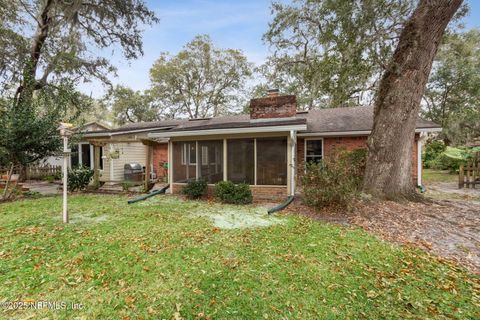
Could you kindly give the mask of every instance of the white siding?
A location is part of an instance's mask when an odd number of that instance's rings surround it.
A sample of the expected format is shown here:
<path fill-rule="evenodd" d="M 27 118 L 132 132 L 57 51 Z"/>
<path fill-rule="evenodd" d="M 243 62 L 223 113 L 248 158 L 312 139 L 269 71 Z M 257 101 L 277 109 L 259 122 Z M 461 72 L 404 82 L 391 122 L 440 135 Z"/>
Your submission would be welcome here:
<path fill-rule="evenodd" d="M 119 150 L 119 159 L 109 159 L 108 155 L 110 146 L 105 146 L 104 149 L 106 157 L 104 164 L 104 170 L 103 174 L 101 178 L 102 181 L 108 181 L 113 179 L 113 181 L 124 181 L 124 165 L 127 163 L 139 163 L 143 166 L 147 165 L 146 164 L 147 150 L 148 147 L 144 145 L 140 142 L 133 142 L 129 143 L 115 143 L 112 149 Z M 110 161 L 113 161 L 113 173 L 114 174 L 110 175 Z"/>

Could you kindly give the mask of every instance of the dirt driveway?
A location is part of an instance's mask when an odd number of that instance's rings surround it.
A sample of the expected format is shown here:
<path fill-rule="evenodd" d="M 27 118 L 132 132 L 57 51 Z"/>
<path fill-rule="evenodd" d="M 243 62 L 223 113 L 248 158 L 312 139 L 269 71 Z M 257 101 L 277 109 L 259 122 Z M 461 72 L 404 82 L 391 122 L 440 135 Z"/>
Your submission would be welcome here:
<path fill-rule="evenodd" d="M 356 225 L 386 240 L 402 244 L 413 244 L 442 257 L 455 260 L 474 272 L 480 273 L 480 189 L 474 190 L 458 190 L 455 184 L 442 183 L 438 185 L 430 185 L 426 194 L 427 201 L 423 203 L 411 202 L 399 203 L 388 201 L 375 202 L 371 201 L 360 201 L 355 204 L 355 209 L 347 213 L 343 210 L 339 212 L 326 211 L 322 212 L 315 212 L 296 201 L 287 211 L 292 212 L 300 212 L 313 218 L 335 223 Z"/>
<path fill-rule="evenodd" d="M 412 243 L 437 255 L 455 260 L 475 272 L 480 272 L 480 202 L 461 200 L 433 200 L 433 203 L 404 203 L 386 202 L 361 204 L 356 212 L 349 215 L 349 221 L 379 236 L 384 239 L 400 243 Z"/>

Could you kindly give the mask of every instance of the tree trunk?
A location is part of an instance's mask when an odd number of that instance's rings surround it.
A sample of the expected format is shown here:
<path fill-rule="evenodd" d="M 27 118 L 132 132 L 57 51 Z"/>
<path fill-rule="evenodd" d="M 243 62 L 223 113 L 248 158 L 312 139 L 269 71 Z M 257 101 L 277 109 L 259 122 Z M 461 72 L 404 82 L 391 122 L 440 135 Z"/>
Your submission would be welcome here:
<path fill-rule="evenodd" d="M 47 39 L 49 32 L 50 24 L 52 20 L 51 15 L 51 11 L 54 7 L 55 1 L 51 0 L 46 0 L 40 8 L 39 14 L 37 18 L 37 27 L 30 49 L 30 56 L 24 67 L 22 83 L 19 86 L 16 91 L 16 95 L 17 105 L 21 105 L 24 103 L 30 103 L 34 91 L 38 89 L 42 84 L 37 83 L 36 76 L 39 61 L 42 53 L 42 49 Z"/>
<path fill-rule="evenodd" d="M 406 23 L 402 31 L 397 48 L 388 67 L 381 80 L 374 107 L 374 122 L 372 132 L 368 140 L 368 146 L 369 152 L 364 183 L 364 191 L 380 198 L 399 199 L 412 198 L 416 196 L 415 187 L 412 177 L 412 155 L 416 123 L 421 101 L 436 52 L 446 27 L 461 4 L 463 0 L 421 0 L 413 14 Z"/>

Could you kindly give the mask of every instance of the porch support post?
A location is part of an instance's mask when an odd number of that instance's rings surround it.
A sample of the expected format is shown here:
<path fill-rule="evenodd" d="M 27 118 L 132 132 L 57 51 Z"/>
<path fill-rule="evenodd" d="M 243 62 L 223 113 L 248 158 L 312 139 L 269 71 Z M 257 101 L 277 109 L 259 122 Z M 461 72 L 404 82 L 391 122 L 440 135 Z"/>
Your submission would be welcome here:
<path fill-rule="evenodd" d="M 100 169 L 100 145 L 94 145 L 94 182 L 95 186 L 97 186 L 99 185 Z"/>
<path fill-rule="evenodd" d="M 257 140 L 255 137 L 254 142 L 254 185 L 257 185 Z"/>
<path fill-rule="evenodd" d="M 227 139 L 223 139 L 223 180 L 226 181 L 228 180 L 227 169 Z"/>
<path fill-rule="evenodd" d="M 297 141 L 296 131 L 292 130 L 290 132 L 289 142 L 290 150 L 290 176 L 289 174 L 290 179 L 289 183 L 290 187 L 289 186 L 290 195 L 293 196 L 295 195 L 296 179 L 296 139 Z"/>
<path fill-rule="evenodd" d="M 195 169 L 196 173 L 196 179 L 194 180 L 198 180 L 200 177 L 200 161 L 201 161 L 200 157 L 200 153 L 198 140 L 196 141 L 195 141 L 196 159 L 196 165 Z"/>
<path fill-rule="evenodd" d="M 145 169 L 144 188 L 145 191 L 147 191 L 149 187 L 150 178 L 151 166 L 152 150 L 153 148 L 151 144 L 147 145 L 146 165 Z"/>
<path fill-rule="evenodd" d="M 108 157 L 109 163 L 109 175 L 110 181 L 113 181 L 114 179 L 114 160 L 111 156 Z M 109 151 L 110 155 L 114 152 L 113 144 L 109 144 Z"/>
<path fill-rule="evenodd" d="M 422 185 L 422 150 L 423 138 L 422 134 L 419 134 L 419 137 L 417 141 L 417 185 L 420 186 Z"/>
<path fill-rule="evenodd" d="M 80 166 L 84 166 L 83 161 L 82 157 L 83 159 L 82 144 L 80 143 L 77 144 L 78 156 L 78 161 Z"/>
<path fill-rule="evenodd" d="M 171 140 L 169 140 L 168 143 L 168 163 L 167 174 L 169 186 L 169 192 L 172 193 L 173 193 L 173 149 L 172 151 L 173 145 Z"/>

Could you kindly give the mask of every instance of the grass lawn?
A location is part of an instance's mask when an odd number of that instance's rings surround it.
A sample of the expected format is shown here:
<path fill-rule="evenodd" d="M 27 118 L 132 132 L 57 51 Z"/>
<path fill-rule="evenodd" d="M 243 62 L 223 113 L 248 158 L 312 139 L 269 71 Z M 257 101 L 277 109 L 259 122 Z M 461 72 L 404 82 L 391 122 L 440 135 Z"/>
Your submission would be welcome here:
<path fill-rule="evenodd" d="M 174 197 L 160 196 L 128 206 L 125 197 L 81 195 L 70 197 L 72 224 L 61 224 L 61 198 L 57 197 L 0 204 L 0 301 L 58 301 L 84 304 L 81 310 L 0 310 L 0 319 L 15 318 L 142 319 L 203 319 L 253 319 L 258 318 L 281 319 L 372 319 L 441 318 L 480 319 L 480 278 L 414 249 L 403 248 L 378 240 L 359 229 L 341 227 L 294 216 L 273 217 L 272 225 L 253 228 L 234 228 L 225 221 L 246 208 L 180 200 Z"/>
<path fill-rule="evenodd" d="M 448 170 L 439 170 L 427 169 L 423 169 L 422 179 L 424 183 L 447 182 L 459 183 L 458 182 L 458 176 L 459 175 L 450 173 Z"/>

